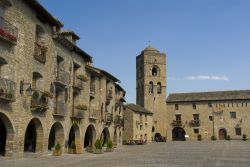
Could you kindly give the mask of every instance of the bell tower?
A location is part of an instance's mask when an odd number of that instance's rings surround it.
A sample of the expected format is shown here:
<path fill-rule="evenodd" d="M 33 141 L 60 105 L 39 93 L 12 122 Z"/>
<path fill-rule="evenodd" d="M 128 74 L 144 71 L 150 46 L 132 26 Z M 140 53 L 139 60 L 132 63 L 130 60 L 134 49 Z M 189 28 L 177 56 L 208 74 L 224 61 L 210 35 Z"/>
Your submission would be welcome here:
<path fill-rule="evenodd" d="M 147 109 L 153 113 L 153 125 L 152 131 L 154 138 L 160 135 L 163 136 L 167 136 L 167 122 L 166 91 L 166 53 L 161 53 L 150 45 L 142 51 L 141 54 L 136 57 L 136 96 L 136 103 Z"/>

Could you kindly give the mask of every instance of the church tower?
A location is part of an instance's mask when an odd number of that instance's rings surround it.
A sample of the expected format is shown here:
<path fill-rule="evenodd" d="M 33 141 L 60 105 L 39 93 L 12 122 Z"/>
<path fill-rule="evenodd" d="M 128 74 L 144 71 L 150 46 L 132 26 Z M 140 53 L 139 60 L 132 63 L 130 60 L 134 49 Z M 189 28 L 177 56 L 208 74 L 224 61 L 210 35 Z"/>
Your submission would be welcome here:
<path fill-rule="evenodd" d="M 140 55 L 136 57 L 136 90 L 137 88 L 136 97 L 136 103 L 142 106 L 152 112 L 153 112 L 153 123 L 152 134 L 156 139 L 159 135 L 163 136 L 167 136 L 167 113 L 166 108 L 167 110 L 166 103 L 166 53 L 161 53 L 157 50 L 151 46 L 149 46 L 143 50 Z"/>

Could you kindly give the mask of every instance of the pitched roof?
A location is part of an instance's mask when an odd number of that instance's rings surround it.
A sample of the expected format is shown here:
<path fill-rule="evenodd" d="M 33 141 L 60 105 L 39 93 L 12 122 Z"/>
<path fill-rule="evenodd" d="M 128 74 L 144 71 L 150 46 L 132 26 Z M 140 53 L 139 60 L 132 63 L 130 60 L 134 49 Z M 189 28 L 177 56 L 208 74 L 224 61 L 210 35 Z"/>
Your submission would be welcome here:
<path fill-rule="evenodd" d="M 139 105 L 135 104 L 134 104 L 130 103 L 132 104 L 127 104 L 125 107 L 130 109 L 131 110 L 135 112 L 141 113 L 148 114 L 152 115 L 153 113 L 150 111 Z"/>
<path fill-rule="evenodd" d="M 77 40 L 81 39 L 80 38 L 75 32 L 71 30 L 65 29 L 64 31 L 63 29 L 61 33 L 67 35 L 72 35 L 74 39 L 75 38 Z"/>
<path fill-rule="evenodd" d="M 56 18 L 49 13 L 47 9 L 46 9 L 36 0 L 22 0 L 25 2 L 37 13 L 37 17 L 39 17 L 41 19 L 45 20 L 50 24 L 53 26 L 62 27 L 63 27 L 63 23 L 61 22 Z"/>
<path fill-rule="evenodd" d="M 238 100 L 250 100 L 250 90 L 235 90 L 233 91 L 224 91 L 206 92 L 188 93 L 180 93 L 170 94 L 167 99 L 167 103 L 180 102 L 190 102 L 209 101 L 213 101 Z"/>

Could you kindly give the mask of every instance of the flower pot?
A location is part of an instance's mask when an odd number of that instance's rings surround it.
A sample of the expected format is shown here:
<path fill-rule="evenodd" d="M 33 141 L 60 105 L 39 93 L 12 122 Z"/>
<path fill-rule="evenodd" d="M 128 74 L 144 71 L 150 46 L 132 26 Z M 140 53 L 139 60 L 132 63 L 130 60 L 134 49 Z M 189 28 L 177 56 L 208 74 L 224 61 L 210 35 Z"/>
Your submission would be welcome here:
<path fill-rule="evenodd" d="M 61 156 L 62 152 L 61 150 L 53 150 L 53 156 Z"/>
<path fill-rule="evenodd" d="M 92 147 L 88 147 L 87 146 L 86 151 L 91 153 L 94 152 L 94 148 Z"/>
<path fill-rule="evenodd" d="M 103 154 L 105 152 L 101 149 L 95 149 L 94 152 L 94 154 Z"/>
<path fill-rule="evenodd" d="M 69 154 L 76 154 L 76 149 L 69 149 Z"/>

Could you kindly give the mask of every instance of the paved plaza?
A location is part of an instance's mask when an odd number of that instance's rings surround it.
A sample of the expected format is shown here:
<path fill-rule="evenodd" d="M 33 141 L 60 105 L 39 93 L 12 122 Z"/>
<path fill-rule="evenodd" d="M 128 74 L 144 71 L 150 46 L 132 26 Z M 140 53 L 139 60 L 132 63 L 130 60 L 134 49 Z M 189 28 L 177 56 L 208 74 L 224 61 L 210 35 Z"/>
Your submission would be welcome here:
<path fill-rule="evenodd" d="M 79 167 L 143 167 L 149 166 L 156 167 L 182 167 L 180 166 L 196 167 L 250 167 L 250 142 L 236 141 L 218 141 L 212 142 L 213 141 L 203 142 L 177 142 L 157 143 L 141 146 L 126 146 L 111 153 L 107 153 L 100 155 L 86 153 L 79 155 L 75 155 L 65 154 L 60 157 L 54 157 L 50 155 L 46 155 L 40 156 L 36 155 L 32 155 L 33 157 L 25 158 L 17 160 L 0 160 L 0 167 Z"/>

